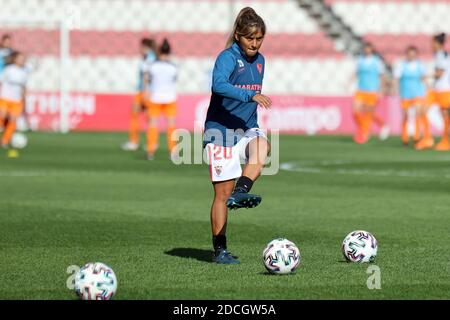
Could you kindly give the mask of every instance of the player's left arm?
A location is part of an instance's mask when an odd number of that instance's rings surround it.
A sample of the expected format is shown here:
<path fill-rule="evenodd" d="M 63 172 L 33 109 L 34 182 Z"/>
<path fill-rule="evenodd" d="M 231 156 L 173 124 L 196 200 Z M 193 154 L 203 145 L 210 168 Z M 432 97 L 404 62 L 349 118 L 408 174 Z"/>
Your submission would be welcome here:
<path fill-rule="evenodd" d="M 22 111 L 23 115 L 26 115 L 26 101 L 27 91 L 27 87 L 25 85 L 24 88 L 23 86 L 22 97 L 23 113 Z"/>
<path fill-rule="evenodd" d="M 151 66 L 147 66 L 143 71 L 143 77 L 142 81 L 141 94 L 144 99 L 144 100 L 148 100 L 150 96 L 150 85 L 152 80 L 151 77 Z"/>
<path fill-rule="evenodd" d="M 423 84 L 424 85 L 426 90 L 428 91 L 431 89 L 431 85 L 430 81 L 431 79 L 428 74 L 427 76 L 427 71 L 424 65 L 420 61 L 420 66 L 421 80 Z"/>

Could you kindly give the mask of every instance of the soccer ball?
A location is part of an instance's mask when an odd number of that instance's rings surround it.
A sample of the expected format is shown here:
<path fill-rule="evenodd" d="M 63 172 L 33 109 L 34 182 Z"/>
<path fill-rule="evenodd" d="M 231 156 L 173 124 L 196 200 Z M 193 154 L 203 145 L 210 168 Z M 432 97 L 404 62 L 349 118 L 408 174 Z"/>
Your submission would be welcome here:
<path fill-rule="evenodd" d="M 20 132 L 17 132 L 12 135 L 10 143 L 12 148 L 17 149 L 22 149 L 26 147 L 28 142 L 27 138 L 24 134 Z"/>
<path fill-rule="evenodd" d="M 266 247 L 263 252 L 263 261 L 266 268 L 269 272 L 277 274 L 288 274 L 295 271 L 299 265 L 301 260 L 300 252 L 297 246 L 292 242 L 284 238 L 279 238 L 271 241 Z"/>
<path fill-rule="evenodd" d="M 75 276 L 75 291 L 79 298 L 83 300 L 110 300 L 116 292 L 117 288 L 117 280 L 114 271 L 108 266 L 99 262 L 94 263 L 88 263 L 81 268 Z"/>
<path fill-rule="evenodd" d="M 378 246 L 377 241 L 373 235 L 366 231 L 358 230 L 350 233 L 346 236 L 342 244 L 342 251 L 344 256 L 347 261 L 354 262 L 362 263 L 367 262 L 373 262 L 377 254 L 377 250 Z"/>

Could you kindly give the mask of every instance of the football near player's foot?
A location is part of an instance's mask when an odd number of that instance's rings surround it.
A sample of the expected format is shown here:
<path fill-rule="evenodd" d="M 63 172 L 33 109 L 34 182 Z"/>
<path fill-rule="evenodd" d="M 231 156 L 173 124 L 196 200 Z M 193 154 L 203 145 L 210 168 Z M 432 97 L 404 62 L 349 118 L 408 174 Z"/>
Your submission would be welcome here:
<path fill-rule="evenodd" d="M 121 145 L 122 150 L 127 151 L 134 151 L 138 150 L 139 146 L 139 144 L 129 141 Z"/>

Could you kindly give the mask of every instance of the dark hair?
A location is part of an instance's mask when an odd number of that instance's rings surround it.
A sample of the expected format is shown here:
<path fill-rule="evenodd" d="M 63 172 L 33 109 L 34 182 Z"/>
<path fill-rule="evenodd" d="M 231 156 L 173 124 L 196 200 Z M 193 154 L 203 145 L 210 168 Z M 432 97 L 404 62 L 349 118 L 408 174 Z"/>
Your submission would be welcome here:
<path fill-rule="evenodd" d="M 9 65 L 14 64 L 15 61 L 18 56 L 23 54 L 22 52 L 18 51 L 12 51 L 5 59 L 5 65 Z"/>
<path fill-rule="evenodd" d="M 13 37 L 9 34 L 3 34 L 1 38 L 2 43 L 4 40 L 11 40 L 12 38 Z"/>
<path fill-rule="evenodd" d="M 406 52 L 412 51 L 416 51 L 414 52 L 418 53 L 418 48 L 416 46 L 412 45 L 411 45 L 407 47 Z"/>
<path fill-rule="evenodd" d="M 171 52 L 171 47 L 167 39 L 165 37 L 159 49 L 159 53 L 169 55 Z"/>
<path fill-rule="evenodd" d="M 370 42 L 365 42 L 363 48 L 366 49 L 364 48 L 369 48 L 373 50 L 374 50 L 374 45 Z"/>
<path fill-rule="evenodd" d="M 445 33 L 441 33 L 436 35 L 433 37 L 433 40 L 442 45 L 444 45 L 446 40 L 446 35 Z"/>
<path fill-rule="evenodd" d="M 141 41 L 141 45 L 144 46 L 145 46 L 153 50 L 154 50 L 156 45 L 155 46 L 155 41 L 153 39 L 147 38 L 143 38 Z"/>
<path fill-rule="evenodd" d="M 253 34 L 256 30 L 260 30 L 264 36 L 266 32 L 266 26 L 264 21 L 255 11 L 255 10 L 250 7 L 246 7 L 241 10 L 236 18 L 232 31 L 227 41 L 226 48 L 230 47 L 235 41 L 235 35 L 242 36 L 247 36 Z"/>

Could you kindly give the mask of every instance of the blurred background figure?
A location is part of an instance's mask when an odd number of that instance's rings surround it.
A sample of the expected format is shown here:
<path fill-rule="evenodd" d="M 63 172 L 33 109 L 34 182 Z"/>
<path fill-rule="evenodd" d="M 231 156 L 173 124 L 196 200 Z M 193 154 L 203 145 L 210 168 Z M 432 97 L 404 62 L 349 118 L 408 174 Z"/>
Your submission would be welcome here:
<path fill-rule="evenodd" d="M 436 104 L 440 106 L 444 124 L 441 141 L 436 145 L 435 149 L 439 151 L 450 151 L 450 142 L 449 138 L 450 130 L 450 118 L 449 114 L 450 110 L 450 58 L 448 53 L 445 49 L 446 37 L 445 33 L 441 33 L 434 36 L 432 40 L 432 46 L 434 54 L 434 75 L 433 73 L 434 82 L 433 89 L 428 94 L 427 101 L 429 105 Z"/>
<path fill-rule="evenodd" d="M 426 85 L 426 70 L 424 64 L 418 59 L 416 46 L 409 46 L 406 50 L 405 55 L 405 59 L 397 64 L 394 71 L 395 83 L 395 92 L 399 93 L 401 100 L 401 106 L 403 115 L 401 139 L 404 145 L 409 145 L 408 118 L 411 113 L 411 108 L 415 113 L 415 122 L 414 135 L 413 139 L 417 149 L 422 149 L 432 147 L 433 141 L 430 131 L 427 115 L 427 109 L 425 105 Z M 422 143 L 418 143 L 421 137 L 423 137 Z M 423 136 L 420 134 L 423 129 Z"/>
<path fill-rule="evenodd" d="M 12 46 L 12 42 L 11 35 L 7 34 L 3 34 L 1 38 L 0 43 L 0 76 L 3 71 L 13 51 Z M 3 132 L 4 128 L 6 125 L 8 120 L 5 118 L 0 117 L 0 132 Z M 1 87 L 1 82 L 0 85 Z"/>
<path fill-rule="evenodd" d="M 388 128 L 380 117 L 376 115 L 375 111 L 379 100 L 379 96 L 382 94 L 385 87 L 385 69 L 383 63 L 379 57 L 374 52 L 373 44 L 367 43 L 364 46 L 363 53 L 358 57 L 355 77 L 357 78 L 357 91 L 354 96 L 353 109 L 353 114 L 357 129 L 354 138 L 355 142 L 360 144 L 368 142 L 372 121 L 381 126 L 380 139 L 385 140 L 389 134 Z"/>
<path fill-rule="evenodd" d="M 140 135 L 139 124 L 140 114 L 147 111 L 148 97 L 145 89 L 148 87 L 148 77 L 146 73 L 149 68 L 150 64 L 156 60 L 156 46 L 153 39 L 143 38 L 140 44 L 140 53 L 142 58 L 138 67 L 138 76 L 137 91 L 134 97 L 130 115 L 130 124 L 128 141 L 122 145 L 122 149 L 126 151 L 136 151 L 139 147 L 139 141 Z"/>
<path fill-rule="evenodd" d="M 160 47 L 159 47 L 157 60 L 149 66 L 148 71 L 149 84 L 148 87 L 148 97 L 149 95 L 148 108 L 149 124 L 147 132 L 147 160 L 153 160 L 159 144 L 159 133 L 158 124 L 161 113 L 165 115 L 167 123 L 167 128 L 166 133 L 169 153 L 171 154 L 177 142 L 171 138 L 175 130 L 175 120 L 177 105 L 177 90 L 176 85 L 178 73 L 177 66 L 170 61 L 171 47 L 167 39 L 164 39 Z"/>
<path fill-rule="evenodd" d="M 267 60 L 267 75 L 264 80 L 265 92 L 273 98 L 273 116 L 263 112 L 259 120 L 261 128 L 278 128 L 281 133 L 353 135 L 356 142 L 363 143 L 368 140 L 371 127 L 378 126 L 381 141 L 390 134 L 401 136 L 403 115 L 398 96 L 380 95 L 393 78 L 390 66 L 404 59 L 405 48 L 412 44 L 417 47 L 428 75 L 433 65 L 434 56 L 445 56 L 446 42 L 442 30 L 450 30 L 450 0 L 419 1 L 415 0 L 382 0 L 226 0 L 222 1 L 202 0 L 118 0 L 108 2 L 95 0 L 76 1 L 32 0 L 16 1 L 0 0 L 0 35 L 8 35 L 0 46 L 0 50 L 10 50 L 12 36 L 15 49 L 27 53 L 28 61 L 39 60 L 39 68 L 35 68 L 28 84 L 29 93 L 28 114 L 30 125 L 36 130 L 71 131 L 118 131 L 128 133 L 128 142 L 113 142 L 127 150 L 137 150 L 139 145 L 139 120 L 146 104 L 142 89 L 146 87 L 143 66 L 154 59 L 155 44 L 147 41 L 153 39 L 160 44 L 165 37 L 171 44 L 171 60 L 180 68 L 177 80 L 177 127 L 193 131 L 195 123 L 204 123 L 206 105 L 211 89 L 211 73 L 215 57 L 220 51 L 235 16 L 243 7 L 250 6 L 265 20 L 270 31 L 261 50 Z M 441 127 L 442 114 L 448 120 L 448 111 L 440 111 L 439 104 L 446 105 L 445 96 L 450 92 L 447 77 L 437 68 L 435 85 L 429 95 L 427 112 L 432 133 L 445 136 L 436 148 L 448 150 L 448 125 Z M 67 18 L 66 12 L 72 9 L 79 14 L 79 23 L 72 23 L 70 29 L 64 29 L 60 22 Z M 353 77 L 359 87 L 348 91 L 348 80 Z M 136 67 L 139 63 L 139 83 L 136 89 Z M 141 58 L 136 53 L 136 44 L 141 44 Z M 162 133 L 168 128 L 163 121 L 159 128 Z M 436 34 L 433 41 L 434 53 L 429 40 Z"/>
<path fill-rule="evenodd" d="M 22 113 L 25 105 L 26 95 L 26 86 L 29 72 L 26 66 L 26 58 L 23 53 L 16 51 L 11 54 L 10 63 L 6 65 L 3 71 L 0 75 L 0 122 L 4 122 L 5 118 L 9 118 L 1 138 L 1 146 L 4 148 L 8 148 L 10 140 L 16 129 L 16 122 Z"/>
<path fill-rule="evenodd" d="M 0 40 L 0 74 L 8 62 L 8 58 L 9 58 L 13 50 L 12 47 L 12 39 L 11 35 L 7 34 L 3 34 Z"/>

